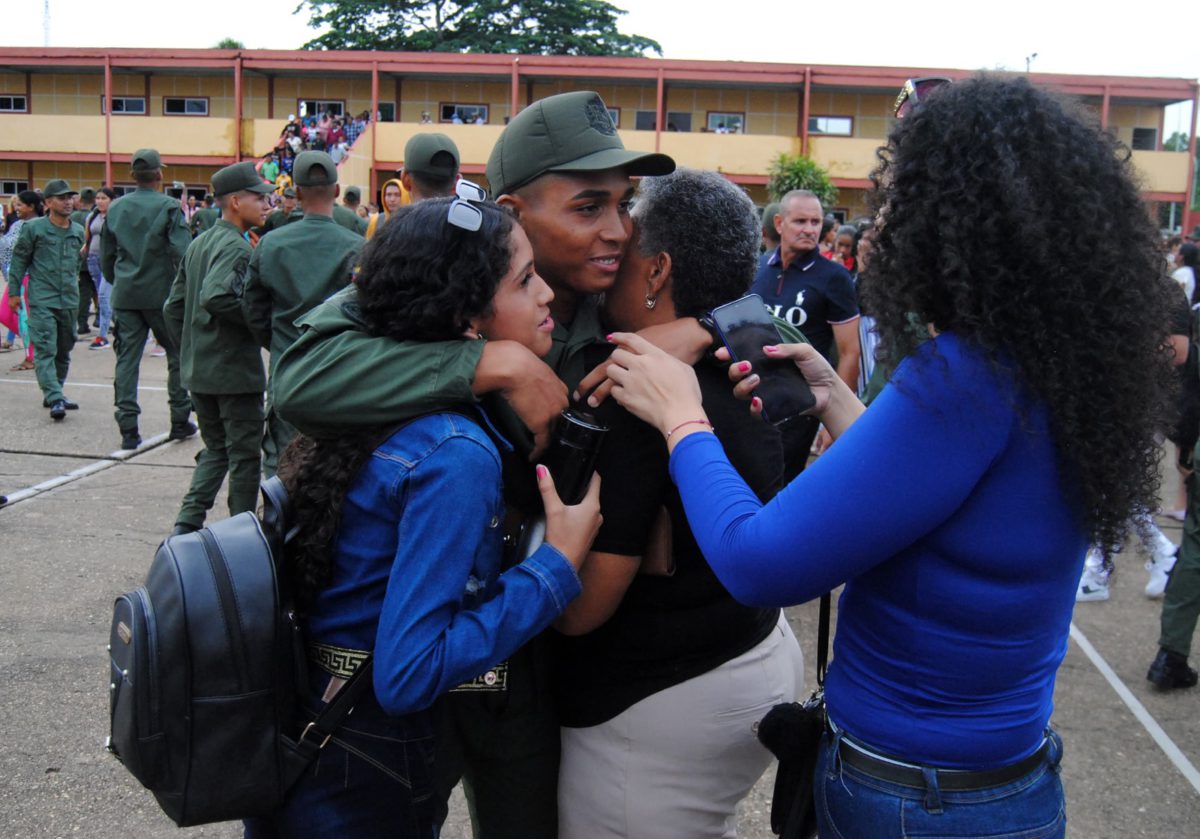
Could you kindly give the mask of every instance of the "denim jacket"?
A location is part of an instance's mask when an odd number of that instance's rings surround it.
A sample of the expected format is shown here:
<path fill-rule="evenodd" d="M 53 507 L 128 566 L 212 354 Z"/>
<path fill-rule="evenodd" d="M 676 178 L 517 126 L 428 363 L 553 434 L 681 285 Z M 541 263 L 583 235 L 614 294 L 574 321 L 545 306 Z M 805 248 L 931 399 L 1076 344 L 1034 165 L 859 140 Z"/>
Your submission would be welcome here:
<path fill-rule="evenodd" d="M 460 414 L 446 413 L 423 416 L 398 430 L 373 453 L 347 492 L 337 537 L 331 584 L 319 594 L 308 619 L 309 641 L 360 650 L 375 650 L 374 689 L 381 706 L 390 714 L 407 714 L 430 706 L 437 697 L 508 657 L 550 623 L 581 590 L 579 579 L 567 559 L 551 545 L 543 545 L 526 561 L 501 573 L 504 511 L 501 489 L 501 461 L 496 445 L 480 425 Z"/>

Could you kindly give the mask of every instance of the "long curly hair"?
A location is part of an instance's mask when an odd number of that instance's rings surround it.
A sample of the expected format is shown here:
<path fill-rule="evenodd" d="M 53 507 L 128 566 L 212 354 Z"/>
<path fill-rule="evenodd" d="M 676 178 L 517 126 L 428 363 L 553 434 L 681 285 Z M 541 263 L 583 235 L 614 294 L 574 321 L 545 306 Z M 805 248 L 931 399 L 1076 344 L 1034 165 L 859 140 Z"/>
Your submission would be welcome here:
<path fill-rule="evenodd" d="M 507 274 L 511 258 L 511 234 L 516 221 L 510 212 L 492 203 L 476 203 L 484 218 L 479 231 L 467 231 L 446 222 L 451 199 L 432 199 L 401 208 L 364 250 L 361 272 L 356 281 L 357 301 L 368 335 L 395 340 L 441 341 L 461 339 L 472 318 L 488 315 L 499 281 Z M 347 490 L 373 452 L 396 430 L 396 423 L 357 430 L 344 436 L 324 440 L 298 435 L 281 456 L 278 473 L 288 491 L 294 520 L 301 524 L 288 548 L 284 565 L 297 606 L 302 613 L 310 608 L 317 594 L 331 583 L 334 546 Z"/>
<path fill-rule="evenodd" d="M 866 307 L 877 319 L 884 356 L 897 361 L 916 348 L 913 320 L 966 337 L 982 349 L 997 370 L 1011 372 L 1028 392 L 1046 403 L 1066 485 L 1077 487 L 1082 520 L 1092 542 L 1108 551 L 1127 539 L 1131 515 L 1155 508 L 1159 483 L 1156 431 L 1168 428 L 1173 382 L 1166 346 L 1169 304 L 1155 230 L 1137 188 L 1129 151 L 1077 107 L 1018 78 L 982 75 L 938 89 L 893 128 L 873 176 L 878 224 L 861 286 Z"/>

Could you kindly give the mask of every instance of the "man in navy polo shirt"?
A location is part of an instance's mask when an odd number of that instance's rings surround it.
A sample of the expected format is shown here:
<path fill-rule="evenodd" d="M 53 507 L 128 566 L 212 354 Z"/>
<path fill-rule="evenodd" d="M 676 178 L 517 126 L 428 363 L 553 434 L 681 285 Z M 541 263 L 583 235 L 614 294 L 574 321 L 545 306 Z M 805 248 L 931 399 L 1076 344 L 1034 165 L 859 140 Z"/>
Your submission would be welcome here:
<path fill-rule="evenodd" d="M 773 221 L 780 236 L 780 246 L 763 257 L 751 291 L 760 295 L 771 313 L 802 331 L 813 346 L 828 359 L 835 344 L 837 349 L 837 372 L 852 390 L 856 390 L 860 349 L 857 328 L 859 314 L 854 287 L 850 275 L 843 267 L 818 253 L 818 243 L 824 217 L 822 205 L 816 195 L 806 190 L 794 190 L 784 195 Z"/>

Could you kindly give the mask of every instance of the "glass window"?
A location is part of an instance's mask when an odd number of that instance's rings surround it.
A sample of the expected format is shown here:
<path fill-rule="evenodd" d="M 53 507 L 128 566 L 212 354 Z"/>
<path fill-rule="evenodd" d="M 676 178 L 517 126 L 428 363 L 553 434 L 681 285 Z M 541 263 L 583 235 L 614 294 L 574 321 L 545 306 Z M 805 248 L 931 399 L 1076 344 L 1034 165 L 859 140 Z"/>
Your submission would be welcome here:
<path fill-rule="evenodd" d="M 113 96 L 113 114 L 131 114 L 144 115 L 146 112 L 146 97 L 117 96 Z M 101 114 L 105 113 L 105 97 L 101 95 Z"/>
<path fill-rule="evenodd" d="M 808 129 L 810 133 L 844 136 L 851 136 L 853 132 L 853 118 L 849 117 L 825 116 L 809 116 Z"/>
<path fill-rule="evenodd" d="M 11 95 L 5 94 L 0 96 L 0 112 L 27 112 L 27 97 L 23 95 Z"/>
<path fill-rule="evenodd" d="M 344 100 L 298 100 L 298 113 L 300 117 L 311 116 L 321 117 L 328 110 L 334 117 L 344 115 Z M 384 109 L 384 103 L 381 103 L 380 108 Z"/>
<path fill-rule="evenodd" d="M 395 103 L 391 102 L 379 102 L 379 122 L 396 122 L 395 109 Z"/>
<path fill-rule="evenodd" d="M 483 124 L 487 123 L 489 118 L 489 106 L 480 104 L 442 103 L 440 107 L 440 121 L 444 123 Z"/>
<path fill-rule="evenodd" d="M 1147 150 L 1152 151 L 1157 150 L 1158 144 L 1158 133 L 1156 128 L 1134 128 L 1132 132 L 1132 137 L 1131 148 L 1134 150 Z"/>
<path fill-rule="evenodd" d="M 738 112 L 709 112 L 707 116 L 707 130 L 714 133 L 729 134 L 739 134 L 744 133 L 744 124 L 745 120 L 744 113 Z"/>
<path fill-rule="evenodd" d="M 27 190 L 29 187 L 28 181 L 14 180 L 4 180 L 0 182 L 0 194 L 9 195 L 15 195 L 20 192 Z"/>
<path fill-rule="evenodd" d="M 209 103 L 207 98 L 165 97 L 163 101 L 163 115 L 173 115 L 208 116 Z"/>
<path fill-rule="evenodd" d="M 692 112 L 667 112 L 667 131 L 691 132 Z M 655 130 L 656 114 L 654 110 L 638 110 L 635 117 L 635 130 Z"/>

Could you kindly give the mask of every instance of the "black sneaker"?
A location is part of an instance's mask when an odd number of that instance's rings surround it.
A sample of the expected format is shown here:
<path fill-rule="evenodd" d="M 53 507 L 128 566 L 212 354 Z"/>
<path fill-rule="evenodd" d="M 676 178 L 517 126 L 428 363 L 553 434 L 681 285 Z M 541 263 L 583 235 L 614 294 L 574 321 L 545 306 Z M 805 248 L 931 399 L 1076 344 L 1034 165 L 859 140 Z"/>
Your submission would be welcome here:
<path fill-rule="evenodd" d="M 61 421 L 66 415 L 67 411 L 66 400 L 60 399 L 54 402 L 49 406 L 50 416 L 54 421 Z"/>
<path fill-rule="evenodd" d="M 1198 672 L 1188 666 L 1186 657 L 1161 648 L 1148 672 L 1147 679 L 1157 687 L 1164 690 L 1193 687 L 1198 683 Z"/>
<path fill-rule="evenodd" d="M 168 436 L 168 440 L 184 440 L 188 439 L 196 434 L 198 430 L 197 426 L 188 420 L 182 423 L 173 423 Z"/>
<path fill-rule="evenodd" d="M 121 449 L 126 450 L 133 450 L 138 448 L 142 443 L 142 439 L 136 430 L 129 432 L 122 432 L 122 438 Z"/>

